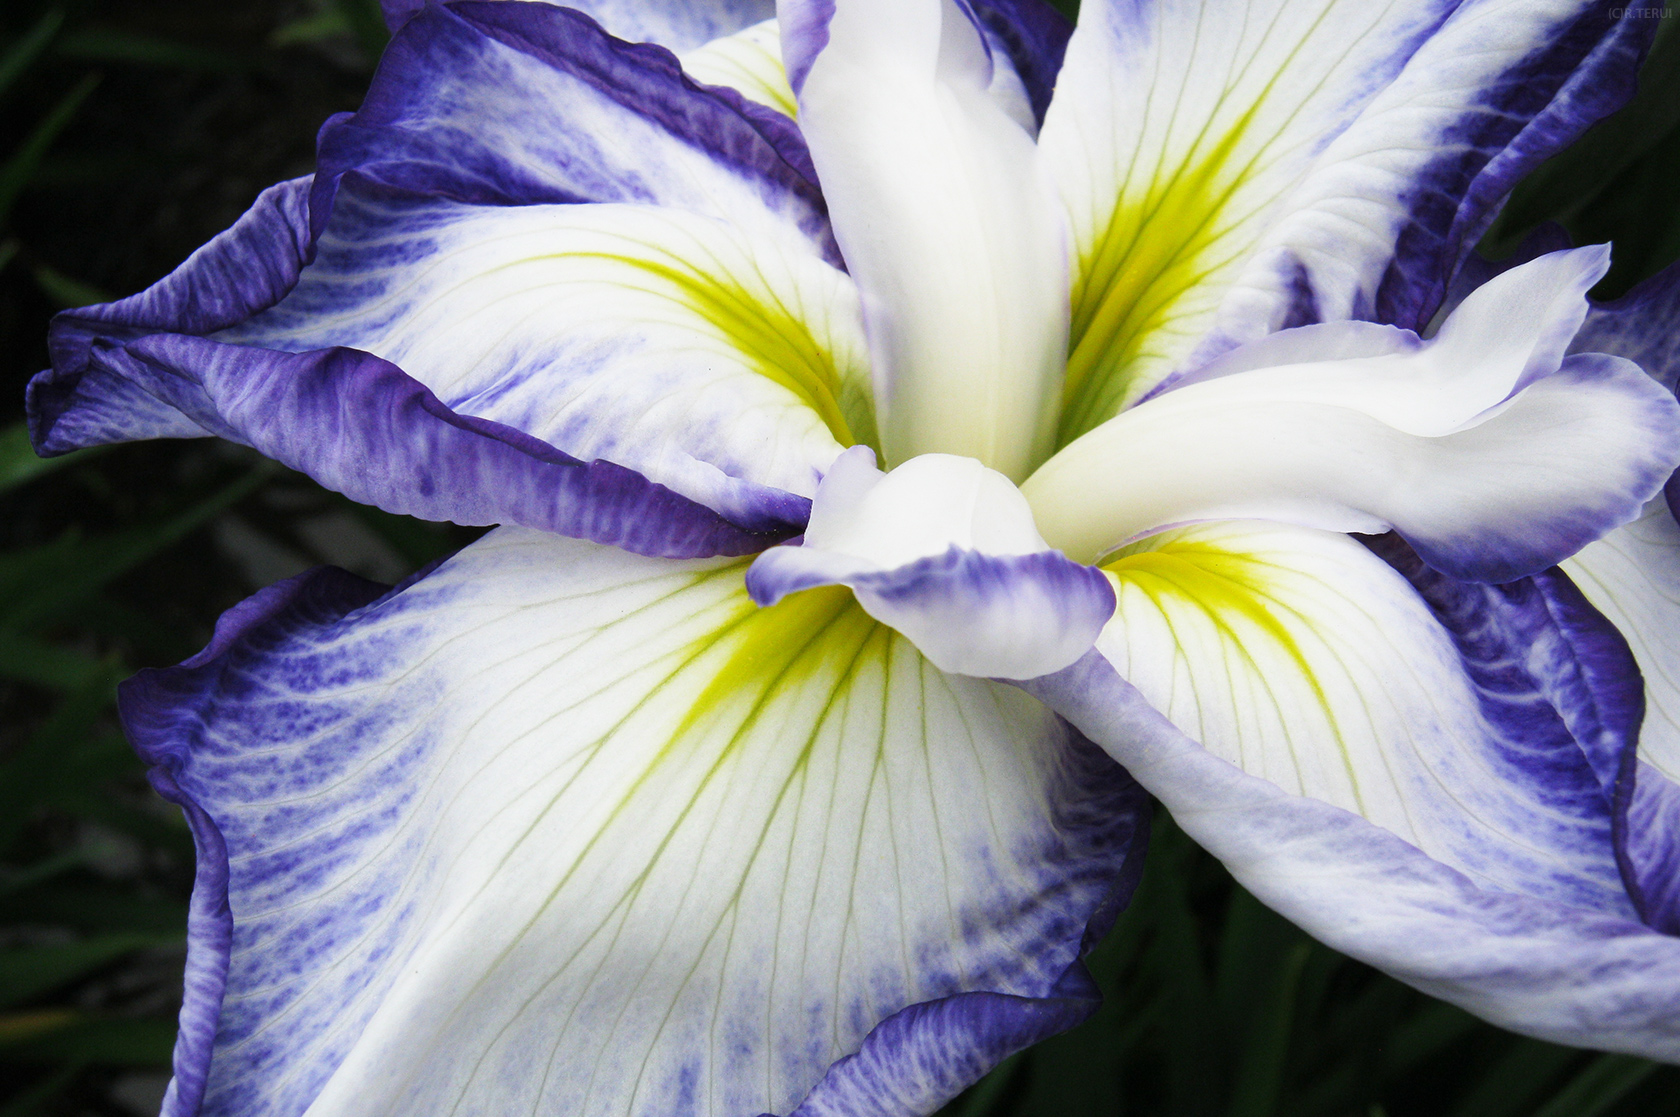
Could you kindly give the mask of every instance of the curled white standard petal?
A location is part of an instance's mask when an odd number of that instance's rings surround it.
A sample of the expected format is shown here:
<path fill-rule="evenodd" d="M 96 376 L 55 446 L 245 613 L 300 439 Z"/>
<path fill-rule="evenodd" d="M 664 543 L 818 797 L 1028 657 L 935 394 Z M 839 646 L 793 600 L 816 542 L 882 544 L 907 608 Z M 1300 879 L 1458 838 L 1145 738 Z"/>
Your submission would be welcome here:
<path fill-rule="evenodd" d="M 971 459 L 945 455 L 923 455 L 884 475 L 874 468 L 872 452 L 860 446 L 840 456 L 819 488 L 803 546 L 776 547 L 762 554 L 748 573 L 748 592 L 765 606 L 804 589 L 837 584 L 851 587 L 864 611 L 907 636 L 940 670 L 974 676 L 1023 679 L 1058 671 L 1089 650 L 1114 608 L 1114 593 L 1102 572 L 1072 562 L 1045 544 L 1019 491 L 1006 478 Z"/>
<path fill-rule="evenodd" d="M 1366 323 L 1329 323 L 1281 333 L 1242 350 L 1070 444 L 1022 486 L 1047 540 L 1083 561 L 1170 525 L 1220 519 L 1265 519 L 1343 532 L 1399 531 L 1434 568 L 1471 581 L 1508 581 L 1554 564 L 1637 514 L 1680 460 L 1680 405 L 1627 360 L 1600 355 L 1561 356 L 1584 310 L 1584 292 L 1603 270 L 1603 252 L 1589 249 L 1551 255 L 1511 271 L 1464 302 L 1432 340 Z"/>
<path fill-rule="evenodd" d="M 1065 357 L 1068 277 L 1061 219 L 1038 173 L 1034 137 L 995 94 L 992 53 L 968 10 L 954 0 L 839 0 L 834 4 L 783 4 L 784 53 L 799 101 L 799 116 L 849 269 L 859 285 L 870 342 L 886 460 L 895 464 L 925 452 L 971 456 L 1017 481 L 1049 453 Z"/>

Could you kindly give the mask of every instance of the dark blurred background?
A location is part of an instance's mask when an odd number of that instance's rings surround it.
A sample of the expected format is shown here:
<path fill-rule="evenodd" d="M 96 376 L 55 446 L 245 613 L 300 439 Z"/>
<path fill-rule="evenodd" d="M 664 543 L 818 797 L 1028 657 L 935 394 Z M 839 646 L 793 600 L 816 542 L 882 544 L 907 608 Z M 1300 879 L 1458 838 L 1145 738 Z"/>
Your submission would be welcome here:
<path fill-rule="evenodd" d="M 138 668 L 177 662 L 203 646 L 219 613 L 260 587 L 324 561 L 388 582 L 471 540 L 475 532 L 385 515 L 353 504 L 243 450 L 210 440 L 129 445 L 39 462 L 22 432 L 23 384 L 46 363 L 45 324 L 56 310 L 128 294 L 154 281 L 240 214 L 266 184 L 310 171 L 315 131 L 329 113 L 356 107 L 385 37 L 374 0 L 8 0 L 0 8 L 0 660 L 0 1115 L 153 1115 L 168 1077 L 192 867 L 191 839 L 177 811 L 151 794 L 114 721 L 114 684 Z M 958 1117 L 1142 1117 L 1647 1117 L 1680 1114 L 1680 1070 L 1522 1040 L 1418 994 L 1316 944 L 1256 903 L 1160 815 L 1144 886 L 1093 964 L 1111 997 L 1096 1020 L 1007 1063 L 947 1110 Z M 1636 102 L 1522 187 L 1484 248 L 1502 255 L 1538 222 L 1560 220 L 1581 242 L 1615 240 L 1617 267 L 1598 293 L 1608 298 L 1680 256 L 1680 38 L 1666 21 Z"/>

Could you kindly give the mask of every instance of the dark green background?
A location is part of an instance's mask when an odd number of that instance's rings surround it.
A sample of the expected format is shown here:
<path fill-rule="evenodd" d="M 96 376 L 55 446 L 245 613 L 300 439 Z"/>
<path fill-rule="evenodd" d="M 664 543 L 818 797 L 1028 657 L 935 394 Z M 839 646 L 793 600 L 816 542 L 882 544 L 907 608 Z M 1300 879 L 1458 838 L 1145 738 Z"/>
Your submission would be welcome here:
<path fill-rule="evenodd" d="M 139 666 L 173 663 L 201 647 L 219 612 L 266 583 L 324 561 L 390 581 L 475 534 L 362 509 L 242 450 L 209 441 L 131 445 L 39 463 L 20 431 L 24 382 L 45 363 L 45 322 L 55 310 L 141 289 L 238 216 L 265 184 L 311 170 L 313 135 L 326 114 L 355 107 L 384 35 L 373 0 L 5 0 L 0 7 L 0 668 L 0 1115 L 155 1113 L 173 1037 L 193 851 L 179 814 L 151 795 L 113 720 L 113 684 Z M 1257 904 L 1160 816 L 1146 877 L 1134 904 L 1093 962 L 1111 997 L 1094 1021 L 1007 1063 L 949 1109 L 962 1117 L 1011 1114 L 1188 1117 L 1640 1117 L 1680 1114 L 1680 1071 L 1528 1041 L 1482 1024 L 1317 945 Z M 1487 247 L 1499 252 L 1540 220 L 1561 219 L 1581 241 L 1615 240 L 1616 268 L 1600 293 L 1609 296 L 1680 255 L 1680 34 L 1665 35 L 1647 69 L 1639 101 L 1521 189 Z"/>

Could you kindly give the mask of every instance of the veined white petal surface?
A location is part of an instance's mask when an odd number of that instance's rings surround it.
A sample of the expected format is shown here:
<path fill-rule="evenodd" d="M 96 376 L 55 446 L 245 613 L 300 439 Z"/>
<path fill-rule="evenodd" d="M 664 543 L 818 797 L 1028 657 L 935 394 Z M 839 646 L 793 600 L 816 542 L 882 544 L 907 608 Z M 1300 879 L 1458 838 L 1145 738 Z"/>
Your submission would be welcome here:
<path fill-rule="evenodd" d="M 761 610 L 744 595 L 740 563 L 653 561 L 520 529 L 500 529 L 409 588 L 345 615 L 301 615 L 129 689 L 124 708 L 129 727 L 160 746 L 172 777 L 226 839 L 235 937 L 203 1112 L 241 1117 L 441 1117 L 446 1114 L 642 1115 L 787 1113 L 879 1023 L 906 1007 L 967 991 L 1043 997 L 1060 982 L 1123 862 L 1137 804 L 1130 780 L 1035 701 L 1012 687 L 943 675 L 838 589 L 817 590 Z M 898 1066 L 878 1085 L 912 1089 L 881 1112 L 924 1113 L 985 1069 L 956 1081 Z"/>
<path fill-rule="evenodd" d="M 797 104 L 781 59 L 780 31 L 776 19 L 770 19 L 682 54 L 680 60 L 685 71 L 701 83 L 731 87 L 749 99 L 791 117 L 797 116 Z"/>
<path fill-rule="evenodd" d="M 1527 694 L 1502 695 L 1498 675 L 1474 679 L 1453 641 L 1406 582 L 1388 565 L 1345 535 L 1255 523 L 1229 523 L 1174 530 L 1123 551 L 1104 567 L 1118 579 L 1118 606 L 1096 649 L 1171 722 L 1216 755 L 1292 794 L 1308 796 L 1360 815 L 1487 886 L 1631 918 L 1635 917 L 1611 850 L 1611 807 L 1601 783 L 1562 725 L 1540 720 Z"/>
<path fill-rule="evenodd" d="M 346 187 L 313 262 L 281 305 L 220 337 L 246 344 L 298 351 L 341 345 L 372 352 L 397 364 L 458 412 L 502 422 L 585 460 L 603 457 L 722 511 L 748 500 L 742 482 L 811 496 L 822 471 L 843 446 L 873 438 L 866 349 L 853 284 L 802 238 L 772 236 L 675 209 L 628 205 L 484 207 L 363 197 Z"/>
<path fill-rule="evenodd" d="M 822 183 L 839 244 L 860 290 L 870 341 L 885 461 L 891 466 L 926 452 L 973 457 L 1017 481 L 1049 452 L 1065 349 L 1067 268 L 1060 219 L 1038 174 L 1033 137 L 991 94 L 994 70 L 990 49 L 971 17 L 955 0 L 837 0 L 825 25 L 826 41 L 799 85 L 799 120 Z M 799 28 L 819 18 L 801 8 Z"/>
<path fill-rule="evenodd" d="M 1646 711 L 1639 738 L 1639 756 L 1670 780 L 1680 784 L 1680 530 L 1664 499 L 1651 500 L 1640 519 L 1603 537 L 1560 565 L 1590 601 L 1626 638 L 1645 679 Z"/>
<path fill-rule="evenodd" d="M 1521 72 L 1587 13 L 1584 2 L 1416 0 L 1249 0 L 1239 3 L 1098 0 L 1084 4 L 1041 138 L 1041 149 L 1069 210 L 1077 259 L 1066 403 L 1060 439 L 1067 442 L 1130 405 L 1191 358 L 1304 321 L 1375 317 L 1376 292 L 1420 206 L 1452 214 L 1463 201 L 1445 169 L 1451 152 L 1478 169 L 1505 141 L 1483 151 L 1477 145 L 1526 119 L 1501 92 L 1530 83 L 1548 98 L 1561 77 Z"/>

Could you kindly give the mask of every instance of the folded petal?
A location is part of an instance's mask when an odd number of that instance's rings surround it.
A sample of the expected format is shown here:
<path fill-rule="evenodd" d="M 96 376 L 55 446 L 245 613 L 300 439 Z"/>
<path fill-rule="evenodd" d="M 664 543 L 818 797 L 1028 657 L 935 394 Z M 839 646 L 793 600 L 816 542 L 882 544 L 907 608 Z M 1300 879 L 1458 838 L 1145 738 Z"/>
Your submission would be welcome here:
<path fill-rule="evenodd" d="M 1023 486 L 1045 538 L 1077 559 L 1091 559 L 1117 545 L 1172 524 L 1221 519 L 1266 519 L 1343 532 L 1399 531 L 1434 568 L 1467 580 L 1503 582 L 1545 569 L 1634 517 L 1680 462 L 1680 404 L 1629 361 L 1601 354 L 1562 355 L 1586 311 L 1585 292 L 1608 260 L 1601 250 L 1583 249 L 1549 255 L 1498 276 L 1463 301 L 1431 340 L 1365 322 L 1334 322 L 1282 331 L 1233 352 L 1081 437 L 1040 468 Z"/>
<path fill-rule="evenodd" d="M 1617 300 L 1592 305 L 1571 346 L 1573 352 L 1603 352 L 1632 360 L 1671 392 L 1680 380 L 1680 335 L 1672 326 L 1680 312 L 1680 263 L 1641 282 Z"/>
<path fill-rule="evenodd" d="M 1629 814 L 1629 854 L 1633 871 L 1646 899 L 1648 918 L 1666 931 L 1680 931 L 1680 830 L 1680 715 L 1680 641 L 1680 531 L 1665 500 L 1653 500 L 1639 520 L 1605 536 L 1562 564 L 1562 569 L 1585 597 L 1624 637 L 1642 683 L 1644 718 L 1639 734 L 1639 766 Z"/>
<path fill-rule="evenodd" d="M 747 526 L 792 514 L 798 522 L 822 472 L 844 446 L 873 437 L 867 350 L 852 283 L 802 238 L 743 229 L 671 208 L 611 204 L 501 207 L 371 196 L 357 184 L 342 190 L 316 259 L 284 302 L 219 339 L 257 348 L 302 351 L 342 346 L 370 352 L 399 366 L 457 412 L 510 426 L 581 460 L 611 460 Z"/>
<path fill-rule="evenodd" d="M 1095 651 L 1087 659 L 1055 676 L 1026 684 L 1124 762 L 1173 814 L 1176 823 L 1213 854 L 1256 896 L 1328 945 L 1504 1027 L 1556 1042 L 1680 1061 L 1680 940 L 1604 910 L 1534 896 L 1466 874 L 1357 814 L 1312 797 L 1295 795 L 1204 749 L 1160 714 Z"/>
<path fill-rule="evenodd" d="M 27 388 L 31 439 L 38 453 L 50 456 L 93 445 L 165 437 L 202 437 L 211 433 L 170 405 L 117 375 L 90 363 L 90 349 L 101 339 L 124 339 L 161 331 L 208 333 L 231 326 L 278 302 L 291 289 L 310 254 L 307 202 L 312 179 L 305 177 L 278 184 L 264 191 L 243 217 L 197 251 L 173 273 L 141 293 L 120 301 L 72 310 L 54 317 L 48 341 L 54 368 L 35 377 Z"/>
<path fill-rule="evenodd" d="M 496 1 L 431 5 L 411 19 L 391 42 L 360 111 L 333 119 L 322 131 L 311 215 L 316 231 L 324 227 L 345 174 L 415 195 L 490 205 L 630 201 L 673 206 L 753 229 L 769 225 L 810 238 L 838 262 L 805 145 L 791 121 L 726 89 L 702 88 L 684 76 L 675 58 L 664 49 L 614 40 L 587 17 L 566 7 Z"/>
<path fill-rule="evenodd" d="M 1071 215 L 1078 261 L 1062 441 L 1076 437 L 1137 400 L 1169 374 L 1278 328 L 1353 317 L 1420 329 L 1438 304 L 1448 280 L 1516 178 L 1625 99 L 1654 20 L 1611 18 L 1596 0 L 1418 0 L 1379 6 L 1350 0 L 1258 0 L 1232 5 L 1104 0 L 1085 4 L 1040 142 Z"/>
<path fill-rule="evenodd" d="M 201 814 L 201 855 L 214 860 L 221 841 L 232 938 L 194 940 L 194 958 L 218 959 L 225 975 L 213 1054 L 197 1063 L 205 1114 L 413 1115 L 469 1113 L 752 1115 L 769 1111 L 925 1114 L 1012 1050 L 1078 1019 L 1093 1003 L 1078 960 L 1135 880 L 1143 801 L 1124 773 L 1026 695 L 1000 684 L 942 675 L 839 590 L 816 590 L 761 611 L 744 594 L 740 565 L 652 560 L 517 529 L 502 529 L 401 591 L 380 598 L 331 571 L 302 577 L 229 615 L 208 651 L 179 668 L 144 674 L 123 690 L 124 723 L 143 753 Z M 218 1016 L 210 995 L 184 1010 L 192 1022 Z M 196 1112 L 184 1072 L 176 1113 Z"/>
<path fill-rule="evenodd" d="M 583 462 L 513 428 L 453 411 L 396 366 L 367 353 L 343 348 L 287 354 L 180 335 L 152 335 L 120 347 L 94 350 L 96 367 L 169 403 L 207 430 L 248 445 L 354 499 L 394 512 L 473 525 L 514 523 L 618 546 L 638 553 L 680 557 L 752 553 L 799 531 L 808 503 L 788 493 L 767 492 L 742 524 L 606 460 Z"/>
<path fill-rule="evenodd" d="M 838 0 L 837 4 L 795 3 L 782 17 L 784 52 L 799 100 L 799 126 L 810 144 L 848 267 L 858 282 L 870 344 L 885 461 L 896 465 L 926 452 L 973 457 L 1017 481 L 1048 454 L 1065 352 L 1067 270 L 1061 220 L 1035 165 L 1031 110 L 1024 101 L 1012 110 L 993 96 L 1001 62 L 973 11 L 953 0 Z"/>
<path fill-rule="evenodd" d="M 733 34 L 774 14 L 774 0 L 569 0 L 562 4 L 555 0 L 541 1 L 585 12 L 615 37 L 633 42 L 654 43 L 678 52 L 692 49 L 717 38 Z M 425 6 L 424 0 L 380 0 L 388 26 L 395 32 Z"/>
<path fill-rule="evenodd" d="M 970 459 L 935 454 L 918 457 L 884 476 L 874 468 L 873 453 L 860 446 L 837 459 L 818 491 L 801 545 L 774 548 L 758 556 L 747 576 L 747 589 L 761 605 L 772 605 L 787 595 L 818 586 L 850 586 L 864 611 L 903 634 L 942 671 L 983 677 L 1029 678 L 1066 668 L 1089 649 L 1114 609 L 1114 594 L 1102 572 L 1073 562 L 1049 547 L 1038 534 L 1024 498 L 1006 478 Z"/>
<path fill-rule="evenodd" d="M 1118 613 L 1090 658 L 1058 675 L 1024 684 L 1118 757 L 1255 894 L 1331 945 L 1507 1027 L 1552 1040 L 1680 1060 L 1680 942 L 1650 929 L 1625 885 L 1623 847 L 1639 710 L 1636 677 L 1610 630 L 1580 617 L 1578 595 L 1556 574 L 1499 587 L 1466 585 L 1432 572 L 1392 537 L 1377 542 L 1380 558 L 1344 537 L 1261 525 L 1228 524 L 1186 529 L 1125 553 L 1109 566 L 1120 582 Z"/>

